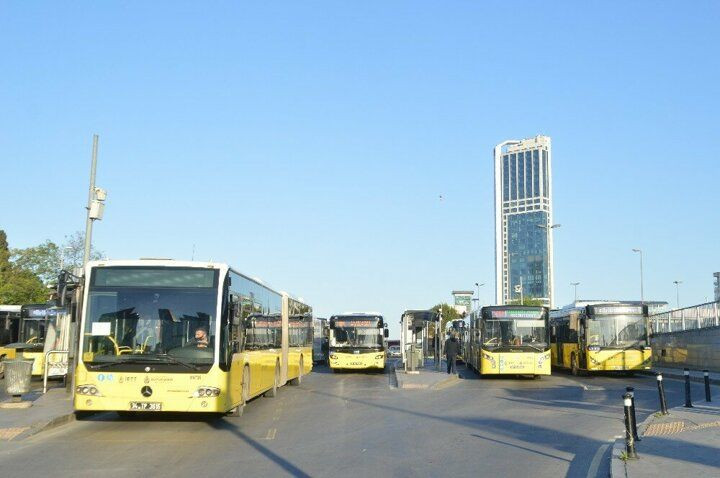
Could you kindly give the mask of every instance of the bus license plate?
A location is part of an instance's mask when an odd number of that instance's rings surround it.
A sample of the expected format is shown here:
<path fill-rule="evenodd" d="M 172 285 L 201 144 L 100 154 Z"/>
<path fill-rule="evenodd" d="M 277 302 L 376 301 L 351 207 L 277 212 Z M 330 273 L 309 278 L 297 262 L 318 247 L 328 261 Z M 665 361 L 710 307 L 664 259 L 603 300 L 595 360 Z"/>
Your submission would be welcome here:
<path fill-rule="evenodd" d="M 162 406 L 160 402 L 130 402 L 130 411 L 162 411 Z"/>

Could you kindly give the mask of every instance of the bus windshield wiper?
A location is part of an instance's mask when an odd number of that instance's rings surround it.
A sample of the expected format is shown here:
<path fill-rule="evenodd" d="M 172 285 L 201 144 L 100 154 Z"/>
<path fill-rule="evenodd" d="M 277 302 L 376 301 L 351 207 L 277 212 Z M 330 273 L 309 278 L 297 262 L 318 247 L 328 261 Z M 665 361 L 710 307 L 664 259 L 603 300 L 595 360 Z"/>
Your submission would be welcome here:
<path fill-rule="evenodd" d="M 91 366 L 93 370 L 103 369 L 114 365 L 134 363 L 142 364 L 143 363 L 154 363 L 161 362 L 178 364 L 193 370 L 201 370 L 196 366 L 167 355 L 162 355 L 160 356 L 132 357 L 128 357 L 124 359 L 115 361 L 101 363 L 101 364 Z"/>
<path fill-rule="evenodd" d="M 522 344 L 522 345 L 531 347 L 532 348 L 540 352 L 541 352 L 545 351 L 540 347 L 537 347 L 531 344 L 525 343 L 527 344 Z"/>

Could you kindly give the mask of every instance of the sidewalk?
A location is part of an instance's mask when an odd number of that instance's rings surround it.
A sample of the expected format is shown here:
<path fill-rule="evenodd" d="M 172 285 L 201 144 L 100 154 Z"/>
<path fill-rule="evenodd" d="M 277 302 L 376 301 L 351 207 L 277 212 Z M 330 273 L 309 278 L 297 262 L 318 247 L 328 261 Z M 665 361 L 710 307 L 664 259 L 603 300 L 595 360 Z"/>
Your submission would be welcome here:
<path fill-rule="evenodd" d="M 720 476 L 720 407 L 702 404 L 691 408 L 677 407 L 670 410 L 670 414 L 665 416 L 657 414 L 649 416 L 637 429 L 641 439 L 635 446 L 639 459 L 623 461 L 621 457 L 625 450 L 624 438 L 616 440 L 612 455 L 611 474 L 613 478 L 625 477 L 630 478 L 655 478 L 663 476 L 712 477 Z"/>
<path fill-rule="evenodd" d="M 655 376 L 658 372 L 662 373 L 664 378 L 683 379 L 684 381 L 683 368 L 657 367 L 654 366 L 652 370 L 638 372 L 643 374 Z M 704 382 L 703 370 L 694 370 L 690 369 L 690 380 L 696 382 Z M 711 384 L 720 385 L 720 373 L 714 372 L 709 372 L 709 376 Z"/>
<path fill-rule="evenodd" d="M 33 405 L 29 408 L 21 409 L 0 409 L 0 441 L 18 441 L 40 432 L 74 420 L 72 401 L 72 395 L 66 392 L 65 388 L 55 383 L 51 383 L 56 388 L 49 388 L 47 394 L 42 395 L 42 382 L 38 389 L 37 382 L 33 382 L 33 391 L 23 396 L 23 400 L 32 401 Z M 4 394 L 5 387 L 4 380 L 0 380 L 1 393 L 0 400 L 4 401 L 9 398 Z"/>
<path fill-rule="evenodd" d="M 395 374 L 398 388 L 405 389 L 430 389 L 435 390 L 445 388 L 454 385 L 460 381 L 458 374 L 446 374 L 446 362 L 442 360 L 441 367 L 441 371 L 436 371 L 434 361 L 426 359 L 424 368 L 417 369 L 417 373 L 406 373 L 400 360 L 396 361 Z"/>

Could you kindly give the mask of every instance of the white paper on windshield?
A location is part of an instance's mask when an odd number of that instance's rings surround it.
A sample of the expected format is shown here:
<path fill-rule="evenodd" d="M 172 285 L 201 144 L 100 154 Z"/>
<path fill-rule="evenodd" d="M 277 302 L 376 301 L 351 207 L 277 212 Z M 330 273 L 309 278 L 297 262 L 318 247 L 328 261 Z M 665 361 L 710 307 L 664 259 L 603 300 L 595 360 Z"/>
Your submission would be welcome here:
<path fill-rule="evenodd" d="M 544 327 L 545 325 L 543 320 L 516 320 L 515 322 L 517 327 Z"/>
<path fill-rule="evenodd" d="M 94 336 L 109 336 L 111 333 L 111 322 L 92 322 L 91 335 Z"/>

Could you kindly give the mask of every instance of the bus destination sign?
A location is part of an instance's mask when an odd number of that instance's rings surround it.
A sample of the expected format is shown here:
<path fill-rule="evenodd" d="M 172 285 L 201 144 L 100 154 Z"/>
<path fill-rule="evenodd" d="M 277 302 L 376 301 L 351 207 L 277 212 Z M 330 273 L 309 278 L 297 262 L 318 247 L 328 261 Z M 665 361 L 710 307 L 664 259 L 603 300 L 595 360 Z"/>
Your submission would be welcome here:
<path fill-rule="evenodd" d="M 496 319 L 539 319 L 543 317 L 543 310 L 509 309 L 503 310 L 491 310 L 491 318 Z"/>
<path fill-rule="evenodd" d="M 643 313 L 643 306 L 614 306 L 610 305 L 608 306 L 591 306 L 592 313 L 599 315 L 639 315 Z"/>

